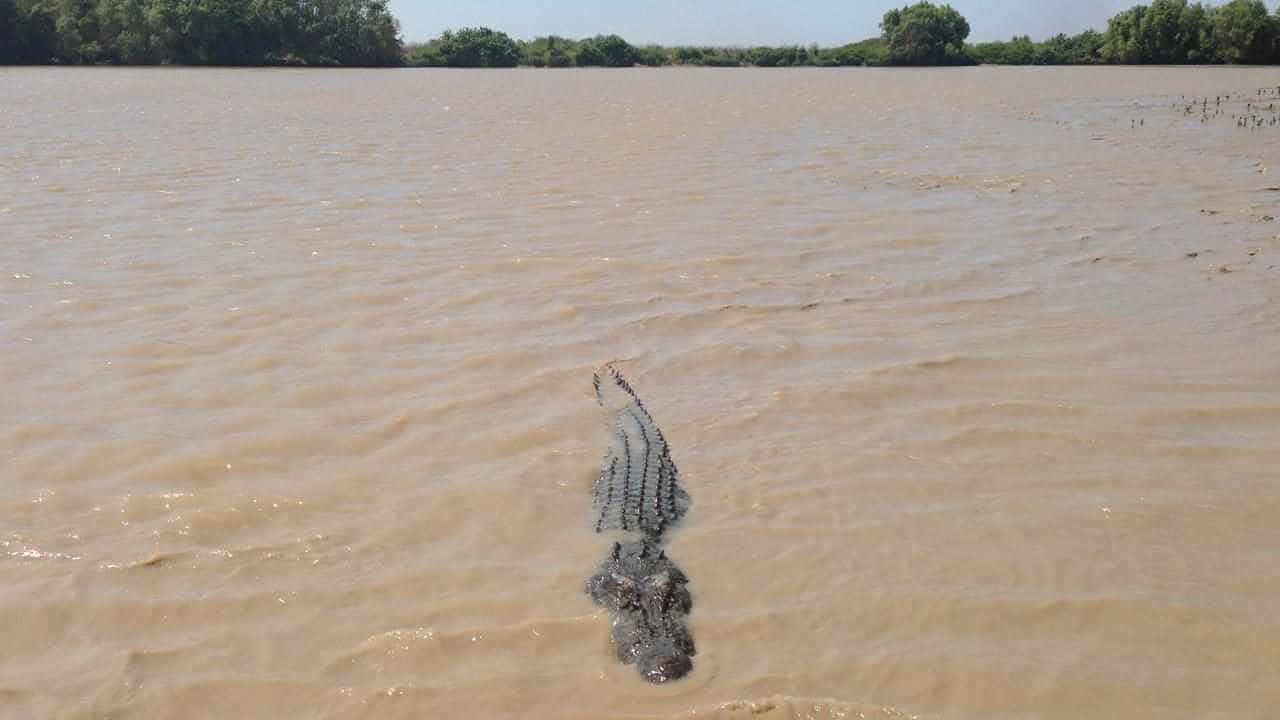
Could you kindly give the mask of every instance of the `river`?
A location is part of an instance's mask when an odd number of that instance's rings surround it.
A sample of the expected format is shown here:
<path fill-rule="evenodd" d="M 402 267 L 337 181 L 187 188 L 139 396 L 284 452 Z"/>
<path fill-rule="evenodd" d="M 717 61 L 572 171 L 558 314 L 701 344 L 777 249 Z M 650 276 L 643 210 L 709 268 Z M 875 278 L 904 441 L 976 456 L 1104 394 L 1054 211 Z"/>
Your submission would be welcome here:
<path fill-rule="evenodd" d="M 1277 68 L 1106 68 L 513 70 L 509 71 L 0 68 L 0 718 L 1031 718 L 1262 718 L 1280 706 L 1280 136 Z M 624 373 L 666 435 L 692 506 L 666 547 L 690 578 L 695 671 L 682 681 L 652 687 L 612 658 L 607 616 L 582 590 L 614 538 L 594 534 L 589 502 L 609 433 L 591 392 L 591 370 L 609 361 Z"/>

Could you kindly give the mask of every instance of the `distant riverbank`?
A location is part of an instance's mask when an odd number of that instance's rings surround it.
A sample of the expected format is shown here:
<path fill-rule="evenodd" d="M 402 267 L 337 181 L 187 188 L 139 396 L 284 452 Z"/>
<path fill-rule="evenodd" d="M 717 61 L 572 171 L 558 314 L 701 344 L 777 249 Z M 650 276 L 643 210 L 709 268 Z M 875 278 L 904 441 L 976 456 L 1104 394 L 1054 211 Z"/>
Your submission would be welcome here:
<path fill-rule="evenodd" d="M 615 33 L 577 39 L 550 35 L 523 41 L 485 26 L 448 30 L 426 42 L 405 44 L 386 0 L 331 0 L 322 4 L 300 0 L 227 0 L 199 4 L 169 0 L 0 0 L 0 64 L 289 66 L 428 67 L 616 67 L 684 65 L 723 67 L 869 66 L 1163 64 L 1280 64 L 1280 8 L 1271 14 L 1263 0 L 1233 0 L 1218 7 L 1178 0 L 1156 0 L 1150 5 L 1137 5 L 1110 18 L 1106 31 L 1087 30 L 1076 35 L 1059 34 L 1038 42 L 1025 35 L 998 42 L 968 43 L 969 21 L 950 6 L 921 2 L 884 13 L 880 36 L 838 46 L 798 45 L 745 47 L 634 45 Z"/>

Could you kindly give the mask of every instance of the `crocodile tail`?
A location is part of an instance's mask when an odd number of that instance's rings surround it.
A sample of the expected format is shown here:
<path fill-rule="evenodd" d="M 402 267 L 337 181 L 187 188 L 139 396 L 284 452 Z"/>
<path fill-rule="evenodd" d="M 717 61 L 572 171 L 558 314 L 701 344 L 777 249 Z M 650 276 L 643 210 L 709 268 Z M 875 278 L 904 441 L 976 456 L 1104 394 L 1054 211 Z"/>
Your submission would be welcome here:
<path fill-rule="evenodd" d="M 689 495 L 678 485 L 678 471 L 673 461 L 665 438 L 634 391 L 615 367 L 606 366 L 592 376 L 597 398 L 610 417 L 611 433 L 609 449 L 603 460 L 600 475 L 595 484 L 593 505 L 596 516 L 596 532 L 611 529 L 642 532 L 655 539 L 686 513 L 690 503 Z"/>

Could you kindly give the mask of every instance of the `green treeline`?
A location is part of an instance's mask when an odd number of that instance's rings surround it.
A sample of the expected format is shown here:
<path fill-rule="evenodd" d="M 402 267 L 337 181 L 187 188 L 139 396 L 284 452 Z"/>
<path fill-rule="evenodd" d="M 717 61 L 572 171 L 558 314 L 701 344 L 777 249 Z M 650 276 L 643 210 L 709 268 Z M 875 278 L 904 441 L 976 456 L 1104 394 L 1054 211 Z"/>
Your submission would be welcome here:
<path fill-rule="evenodd" d="M 1060 35 L 1037 44 L 1023 35 L 1008 42 L 982 43 L 968 48 L 975 62 L 1001 64 L 1077 64 L 1100 63 L 1131 64 L 1280 64 L 1280 7 L 1275 14 L 1269 14 L 1263 0 L 1233 0 L 1217 7 L 1183 0 L 1155 0 L 1149 5 L 1137 5 L 1112 17 L 1105 33 L 1090 31 L 1071 37 Z"/>
<path fill-rule="evenodd" d="M 403 53 L 398 24 L 387 8 L 387 0 L 0 0 L 0 64 L 64 64 L 309 65 L 383 66 L 401 64 Z"/>
<path fill-rule="evenodd" d="M 545 67 L 663 65 L 744 66 L 845 66 L 1014 64 L 1018 65 L 1280 63 L 1280 9 L 1269 15 L 1263 0 L 1233 0 L 1218 7 L 1178 0 L 1154 0 L 1151 5 L 1137 5 L 1110 18 L 1106 32 L 1088 31 L 1072 36 L 1060 34 L 1038 43 L 1022 35 L 1005 42 L 965 43 L 971 29 L 965 17 L 949 6 L 922 2 L 886 12 L 881 22 L 882 36 L 834 48 L 811 46 L 765 47 L 632 46 L 616 34 L 576 40 L 552 35 L 524 42 L 487 28 L 467 28 L 406 49 L 406 62 L 411 65 L 466 67 Z"/>
<path fill-rule="evenodd" d="M 448 31 L 426 43 L 403 46 L 386 0 L 0 0 L 0 64 L 126 64 L 415 66 L 438 67 L 612 67 L 686 65 L 737 67 L 1023 64 L 1133 64 L 1280 63 L 1280 9 L 1270 14 L 1263 0 L 1236 0 L 1213 6 L 1181 0 L 1154 0 L 1114 15 L 1104 32 L 1089 30 L 1074 36 L 1059 35 L 1037 43 L 1024 35 L 1005 42 L 966 43 L 971 28 L 965 18 L 950 6 L 920 2 L 884 13 L 880 36 L 841 46 L 730 47 L 633 45 L 615 34 L 579 39 L 551 36 L 521 42 L 497 30 L 480 27 Z"/>
<path fill-rule="evenodd" d="M 877 38 L 836 48 L 820 48 L 816 46 L 755 47 L 749 48 L 698 46 L 663 47 L 654 45 L 634 46 L 617 35 L 603 35 L 577 40 L 553 35 L 522 42 L 489 28 L 466 28 L 458 31 L 449 31 L 427 43 L 409 46 L 406 51 L 406 62 L 411 65 L 437 67 L 615 67 L 681 65 L 694 65 L 724 67 L 753 66 L 769 67 L 883 64 L 884 42 Z"/>

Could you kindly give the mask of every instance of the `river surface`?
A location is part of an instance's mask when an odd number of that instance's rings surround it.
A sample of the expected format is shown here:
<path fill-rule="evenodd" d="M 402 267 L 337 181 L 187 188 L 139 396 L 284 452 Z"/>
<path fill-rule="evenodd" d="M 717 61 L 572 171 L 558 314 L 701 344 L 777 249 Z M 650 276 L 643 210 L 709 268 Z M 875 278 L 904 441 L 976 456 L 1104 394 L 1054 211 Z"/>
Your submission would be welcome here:
<path fill-rule="evenodd" d="M 869 70 L 375 71 L 0 68 L 0 718 L 1062 718 L 1264 718 L 1280 706 L 1280 130 L 1280 69 L 1160 68 Z M 589 501 L 609 433 L 591 392 L 592 368 L 614 361 L 663 429 L 693 504 L 666 547 L 690 578 L 696 671 L 680 682 L 651 687 L 611 656 L 608 620 L 582 589 L 615 538 L 594 534 Z"/>

